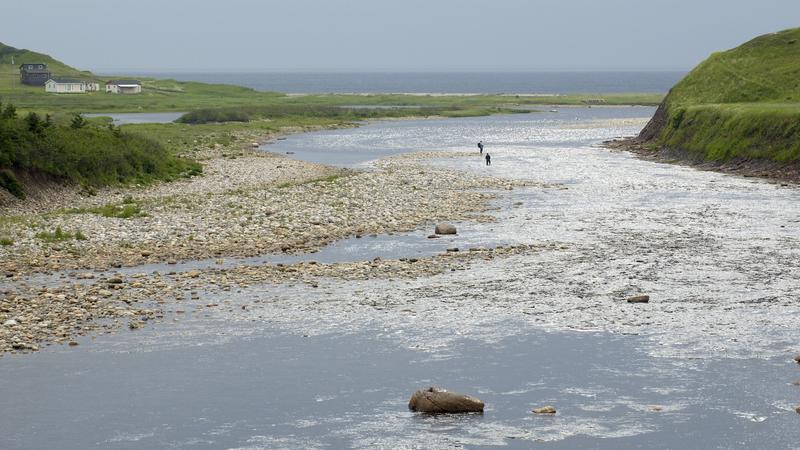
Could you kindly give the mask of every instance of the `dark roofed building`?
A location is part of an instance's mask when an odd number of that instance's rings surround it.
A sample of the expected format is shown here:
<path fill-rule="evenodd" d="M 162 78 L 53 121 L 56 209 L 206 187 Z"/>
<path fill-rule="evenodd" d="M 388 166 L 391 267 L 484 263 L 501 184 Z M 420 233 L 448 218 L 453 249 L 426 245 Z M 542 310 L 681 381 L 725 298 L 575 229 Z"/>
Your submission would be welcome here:
<path fill-rule="evenodd" d="M 51 78 L 51 74 L 48 69 L 46 64 L 42 63 L 29 63 L 20 65 L 20 80 L 23 84 L 35 86 L 41 86 L 45 85 L 46 81 Z"/>

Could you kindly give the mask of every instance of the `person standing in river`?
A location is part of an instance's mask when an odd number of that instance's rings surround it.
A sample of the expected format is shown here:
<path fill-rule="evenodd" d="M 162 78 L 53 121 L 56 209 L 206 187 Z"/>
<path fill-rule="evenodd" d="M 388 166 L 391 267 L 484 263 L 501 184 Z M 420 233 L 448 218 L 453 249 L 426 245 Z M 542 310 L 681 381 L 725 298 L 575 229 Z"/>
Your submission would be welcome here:
<path fill-rule="evenodd" d="M 480 154 L 482 155 L 483 153 L 484 147 L 482 143 L 482 141 L 479 141 L 477 145 L 479 149 Z"/>
<path fill-rule="evenodd" d="M 492 165 L 491 164 L 491 158 L 489 153 L 487 152 L 485 156 L 486 164 L 488 166 Z"/>

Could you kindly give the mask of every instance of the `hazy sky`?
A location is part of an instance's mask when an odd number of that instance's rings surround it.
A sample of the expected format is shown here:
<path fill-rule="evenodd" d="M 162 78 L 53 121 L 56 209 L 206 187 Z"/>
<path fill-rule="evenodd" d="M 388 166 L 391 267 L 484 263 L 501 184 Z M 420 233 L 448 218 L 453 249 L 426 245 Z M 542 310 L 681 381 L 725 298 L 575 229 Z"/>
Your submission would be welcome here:
<path fill-rule="evenodd" d="M 49 54 L 81 69 L 171 71 L 211 70 L 222 71 L 253 70 L 605 70 L 623 69 L 650 70 L 691 68 L 713 51 L 729 48 L 760 34 L 800 25 L 800 0 L 260 0 L 146 0 L 124 1 L 94 0 L 2 0 L 0 7 L 0 42 Z"/>

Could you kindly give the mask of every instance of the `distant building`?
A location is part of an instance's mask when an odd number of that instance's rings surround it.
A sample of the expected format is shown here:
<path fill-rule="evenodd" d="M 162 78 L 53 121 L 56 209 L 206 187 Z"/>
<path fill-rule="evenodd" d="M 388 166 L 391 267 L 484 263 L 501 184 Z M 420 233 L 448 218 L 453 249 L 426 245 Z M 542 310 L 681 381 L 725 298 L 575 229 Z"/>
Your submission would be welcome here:
<path fill-rule="evenodd" d="M 90 81 L 84 81 L 86 93 L 87 92 L 97 92 L 100 90 L 100 86 L 99 82 L 92 80 Z"/>
<path fill-rule="evenodd" d="M 142 87 L 141 83 L 137 80 L 111 80 L 106 83 L 106 92 L 109 92 L 117 94 L 138 94 L 142 92 Z"/>
<path fill-rule="evenodd" d="M 42 63 L 28 63 L 20 65 L 19 69 L 20 71 L 20 80 L 22 84 L 37 86 L 43 86 L 52 76 L 48 69 L 46 64 Z"/>
<path fill-rule="evenodd" d="M 46 81 L 45 86 L 46 92 L 55 93 L 83 93 L 87 92 L 86 84 L 84 81 L 65 78 L 51 78 Z"/>

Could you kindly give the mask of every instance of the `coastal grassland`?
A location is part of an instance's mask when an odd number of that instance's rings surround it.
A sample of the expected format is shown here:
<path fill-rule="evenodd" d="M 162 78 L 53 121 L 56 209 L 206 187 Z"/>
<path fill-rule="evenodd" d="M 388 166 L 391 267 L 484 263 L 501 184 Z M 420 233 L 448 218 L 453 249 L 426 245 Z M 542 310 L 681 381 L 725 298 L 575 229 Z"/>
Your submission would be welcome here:
<path fill-rule="evenodd" d="M 687 151 L 693 159 L 722 163 L 732 160 L 756 160 L 783 165 L 800 163 L 800 27 L 758 37 L 732 50 L 713 54 L 673 88 L 639 138 L 653 149 L 664 148 Z"/>
<path fill-rule="evenodd" d="M 499 107 L 463 107 L 459 105 L 453 105 L 441 107 L 429 106 L 374 108 L 363 108 L 350 106 L 309 105 L 301 104 L 278 104 L 253 107 L 220 108 L 202 109 L 190 112 L 178 119 L 179 123 L 200 124 L 218 122 L 247 122 L 258 119 L 281 120 L 296 123 L 313 119 L 323 122 L 344 123 L 353 122 L 370 119 L 378 119 L 412 117 L 448 116 L 478 116 L 499 113 L 508 113 L 519 112 L 518 110 Z"/>
<path fill-rule="evenodd" d="M 678 148 L 688 151 L 697 158 L 709 161 L 726 161 L 736 158 L 768 160 L 779 163 L 790 163 L 800 160 L 800 104 L 758 103 L 745 103 L 741 104 L 709 105 L 697 105 L 671 108 L 667 126 L 661 138 L 661 144 L 671 148 Z"/>

